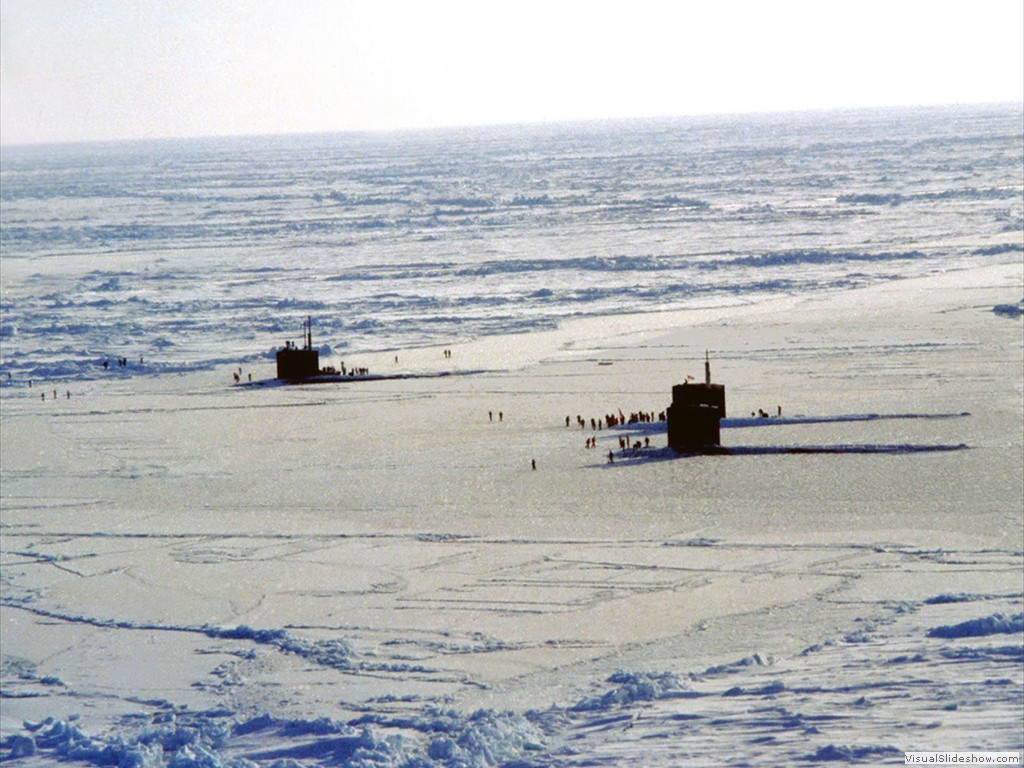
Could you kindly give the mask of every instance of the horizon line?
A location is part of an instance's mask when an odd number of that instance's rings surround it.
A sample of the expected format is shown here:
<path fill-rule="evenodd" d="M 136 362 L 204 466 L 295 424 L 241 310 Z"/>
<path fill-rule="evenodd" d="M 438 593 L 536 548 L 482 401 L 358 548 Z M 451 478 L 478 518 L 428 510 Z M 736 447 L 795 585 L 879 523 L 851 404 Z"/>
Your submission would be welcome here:
<path fill-rule="evenodd" d="M 891 104 L 726 111 L 543 119 L 514 121 L 501 120 L 463 123 L 410 125 L 406 126 L 269 131 L 211 134 L 199 133 L 182 135 L 119 137 L 5 142 L 0 133 L 0 149 L 9 149 L 121 144 L 137 144 L 184 141 L 202 141 L 236 139 L 266 139 L 286 137 L 344 135 L 395 135 L 482 129 L 525 128 L 647 121 L 695 119 L 715 119 L 796 115 L 850 114 L 867 112 L 1001 108 L 1016 108 L 1024 111 L 1024 99 L 1016 101 L 934 102 L 895 105 Z"/>

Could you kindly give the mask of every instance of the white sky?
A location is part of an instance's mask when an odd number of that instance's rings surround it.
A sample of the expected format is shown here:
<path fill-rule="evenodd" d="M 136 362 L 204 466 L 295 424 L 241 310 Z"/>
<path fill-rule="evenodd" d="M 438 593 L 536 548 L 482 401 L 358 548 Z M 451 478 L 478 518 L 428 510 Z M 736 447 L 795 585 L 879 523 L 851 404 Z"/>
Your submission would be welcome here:
<path fill-rule="evenodd" d="M 1024 1 L 1015 0 L 678 0 L 674 2 L 571 0 L 0 0 L 0 141 L 6 143 L 348 130 L 870 106 L 1024 101 Z"/>

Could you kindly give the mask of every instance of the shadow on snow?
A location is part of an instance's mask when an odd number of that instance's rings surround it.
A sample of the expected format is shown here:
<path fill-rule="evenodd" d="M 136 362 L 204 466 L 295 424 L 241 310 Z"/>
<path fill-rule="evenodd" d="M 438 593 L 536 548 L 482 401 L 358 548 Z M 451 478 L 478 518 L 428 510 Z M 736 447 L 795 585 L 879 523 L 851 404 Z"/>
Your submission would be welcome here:
<path fill-rule="evenodd" d="M 614 462 L 606 462 L 603 466 L 625 465 L 706 456 L 751 456 L 829 454 L 870 454 L 893 455 L 957 451 L 969 449 L 968 444 L 912 443 L 878 444 L 873 443 L 841 443 L 837 444 L 812 445 L 798 444 L 770 446 L 715 446 L 699 452 L 678 453 L 670 447 L 652 448 L 628 448 L 613 453 Z M 907 419 L 952 419 L 970 416 L 969 412 L 928 414 L 909 413 L 897 414 L 880 414 L 876 413 L 822 416 L 728 418 L 721 421 L 721 428 L 744 428 Z M 614 429 L 631 436 L 661 434 L 666 430 L 663 422 L 628 424 Z"/>

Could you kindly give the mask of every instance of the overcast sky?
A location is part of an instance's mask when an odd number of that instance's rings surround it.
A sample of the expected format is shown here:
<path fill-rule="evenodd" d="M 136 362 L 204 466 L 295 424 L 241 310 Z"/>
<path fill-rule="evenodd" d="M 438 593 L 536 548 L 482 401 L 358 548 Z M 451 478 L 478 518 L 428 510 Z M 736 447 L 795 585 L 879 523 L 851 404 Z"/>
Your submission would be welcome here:
<path fill-rule="evenodd" d="M 6 143 L 374 129 L 762 111 L 1024 100 L 1024 2 L 1020 0 L 701 0 L 651 1 L 485 0 L 0 0 L 0 141 Z"/>

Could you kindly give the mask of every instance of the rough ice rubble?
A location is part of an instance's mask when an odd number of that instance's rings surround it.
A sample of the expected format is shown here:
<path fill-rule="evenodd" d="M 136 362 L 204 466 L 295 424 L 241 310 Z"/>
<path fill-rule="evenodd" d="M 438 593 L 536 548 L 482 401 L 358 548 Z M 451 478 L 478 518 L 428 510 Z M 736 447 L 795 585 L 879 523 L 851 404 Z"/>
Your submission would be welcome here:
<path fill-rule="evenodd" d="M 618 685 L 601 695 L 585 698 L 570 707 L 570 711 L 580 712 L 587 711 L 603 711 L 640 701 L 651 701 L 673 695 L 685 695 L 690 689 L 676 674 L 669 672 L 661 673 L 651 672 L 639 673 L 619 671 L 609 677 L 606 681 Z"/>
<path fill-rule="evenodd" d="M 522 715 L 507 711 L 479 710 L 467 716 L 455 710 L 444 710 L 429 708 L 420 716 L 391 718 L 378 716 L 369 716 L 353 722 L 357 726 L 371 721 L 382 727 L 400 728 L 420 734 L 425 744 L 426 757 L 430 762 L 415 763 L 424 766 L 456 766 L 470 768 L 485 768 L 489 766 L 504 765 L 519 758 L 524 754 L 541 750 L 546 740 L 540 724 L 542 717 L 533 712 Z"/>
<path fill-rule="evenodd" d="M 1007 616 L 1001 613 L 997 613 L 990 616 L 966 621 L 953 625 L 946 625 L 933 628 L 928 632 L 928 637 L 951 639 L 986 636 L 996 634 L 1008 634 L 1024 632 L 1024 613 Z"/>
<path fill-rule="evenodd" d="M 10 759 L 44 755 L 59 760 L 77 760 L 94 766 L 117 765 L 126 768 L 298 768 L 309 765 L 330 765 L 345 768 L 485 768 L 513 764 L 522 754 L 541 749 L 545 735 L 529 717 L 512 713 L 482 710 L 465 717 L 457 712 L 427 711 L 426 715 L 388 722 L 387 727 L 402 727 L 406 733 L 388 733 L 386 728 L 346 724 L 323 718 L 311 721 L 278 719 L 266 714 L 231 726 L 215 718 L 216 713 L 185 716 L 178 723 L 169 715 L 164 723 L 156 723 L 132 738 L 88 736 L 72 723 L 52 718 L 36 724 L 25 723 L 28 734 L 14 734 L 0 743 Z M 245 756 L 237 755 L 240 740 L 249 744 Z"/>
<path fill-rule="evenodd" d="M 38 723 L 24 723 L 30 735 L 14 734 L 2 744 L 10 750 L 8 758 L 27 757 L 44 753 L 61 760 L 75 760 L 94 765 L 116 765 L 126 768 L 214 768 L 225 765 L 215 752 L 229 734 L 227 728 L 215 720 L 204 718 L 187 727 L 156 725 L 146 729 L 133 738 L 113 737 L 93 737 L 86 734 L 71 722 L 50 718 Z"/>
<path fill-rule="evenodd" d="M 934 712 L 973 707 L 976 693 L 950 698 L 943 677 L 932 678 L 927 670 L 946 660 L 956 662 L 957 676 L 964 662 L 980 664 L 977 686 L 1002 689 L 1004 709 L 1016 683 L 1005 675 L 1020 666 L 1024 646 L 1011 644 L 964 648 L 955 639 L 1018 633 L 1009 643 L 1017 642 L 1024 625 L 1019 594 L 945 592 L 918 602 L 894 605 L 894 616 L 920 616 L 917 609 L 935 605 L 938 615 L 963 617 L 966 604 L 998 601 L 1005 611 L 947 626 L 919 620 L 887 650 L 871 642 L 874 630 L 869 628 L 799 654 L 814 659 L 823 648 L 842 649 L 840 653 L 878 653 L 866 668 L 861 662 L 840 664 L 817 658 L 809 667 L 795 668 L 758 654 L 682 676 L 669 672 L 618 671 L 605 680 L 605 688 L 570 705 L 537 712 L 465 711 L 425 708 L 400 714 L 376 712 L 351 721 L 279 719 L 269 715 L 238 722 L 231 711 L 183 712 L 166 703 L 147 728 L 117 735 L 95 736 L 83 732 L 77 722 L 48 719 L 0 742 L 0 760 L 27 758 L 23 764 L 76 759 L 90 765 L 120 765 L 135 768 L 312 768 L 319 766 L 366 768 L 534 768 L 557 765 L 581 765 L 595 749 L 607 746 L 601 734 L 629 730 L 622 749 L 637 749 L 641 741 L 681 728 L 721 748 L 737 735 L 759 734 L 760 759 L 866 764 L 890 760 L 905 744 L 882 728 L 851 743 L 845 731 L 821 725 L 871 712 L 873 717 L 902 718 L 899 708 L 880 716 L 879 693 L 898 688 L 900 675 L 910 675 L 931 688 L 925 699 Z M 186 628 L 213 638 L 243 640 L 314 661 L 324 653 L 323 664 L 333 658 L 331 648 L 296 637 L 284 629 L 202 625 Z M 341 655 L 334 662 L 365 669 L 359 658 L 349 659 L 347 646 L 340 638 L 332 649 Z M 847 673 L 847 679 L 831 683 L 825 669 Z M 693 749 L 682 741 L 679 750 Z"/>
<path fill-rule="evenodd" d="M 607 689 L 568 706 L 523 713 L 482 710 L 468 714 L 455 709 L 429 708 L 407 713 L 372 713 L 351 721 L 279 719 L 268 714 L 232 724 L 230 712 L 163 712 L 135 736 L 91 737 L 71 723 L 49 718 L 0 743 L 8 759 L 34 756 L 55 761 L 74 759 L 93 765 L 119 765 L 134 768 L 312 768 L 317 765 L 344 768 L 514 768 L 586 764 L 595 745 L 577 740 L 587 734 L 598 741 L 618 724 L 637 729 L 627 752 L 666 732 L 684 727 L 698 738 L 713 738 L 722 746 L 744 736 L 761 735 L 745 747 L 757 746 L 759 758 L 791 759 L 809 763 L 871 764 L 896 760 L 905 744 L 896 745 L 879 730 L 875 739 L 855 744 L 826 740 L 846 731 L 819 727 L 844 720 L 861 707 L 876 711 L 871 698 L 890 689 L 891 664 L 930 659 L 888 655 L 901 648 L 898 642 L 864 665 L 862 656 L 875 645 L 851 640 L 828 645 L 841 654 L 764 674 L 775 662 L 758 654 L 683 677 L 671 672 L 616 672 L 606 679 Z M 958 632 L 980 631 L 992 635 L 1024 623 L 1024 614 L 998 614 L 957 624 Z M 965 661 L 1019 664 L 1020 646 L 973 649 Z M 220 631 L 245 640 L 260 636 L 274 644 L 283 634 L 240 627 Z M 921 606 L 972 602 L 977 596 L 951 593 L 921 602 Z M 955 712 L 958 701 L 946 698 L 940 677 L 931 703 Z M 848 679 L 827 683 L 824 671 L 837 663 Z M 922 640 L 933 632 L 919 625 L 905 638 Z M 936 659 L 964 650 L 942 646 Z M 644 718 L 629 720 L 630 709 L 644 708 Z M 750 705 L 750 697 L 775 703 Z M 903 717 L 897 707 L 888 717 Z"/>
<path fill-rule="evenodd" d="M 876 758 L 882 760 L 897 758 L 903 759 L 904 751 L 896 748 L 881 746 L 870 746 L 860 747 L 838 746 L 830 744 L 805 757 L 810 762 L 832 762 L 855 763 Z"/>
<path fill-rule="evenodd" d="M 1003 317 L 1018 318 L 1024 316 L 1024 298 L 1016 304 L 1002 304 L 996 305 L 992 308 L 992 312 Z"/>
<path fill-rule="evenodd" d="M 212 638 L 223 639 L 241 639 L 250 640 L 256 643 L 275 647 L 282 651 L 297 655 L 321 666 L 339 669 L 348 669 L 356 666 L 352 659 L 352 650 L 346 641 L 337 639 L 309 641 L 298 638 L 282 629 L 264 630 L 257 630 L 244 625 L 233 627 L 203 627 L 203 633 Z"/>
<path fill-rule="evenodd" d="M 634 672 L 618 671 L 606 680 L 616 686 L 601 695 L 585 698 L 565 710 L 520 713 L 482 710 L 467 715 L 453 709 L 426 708 L 422 713 L 405 716 L 368 715 L 346 724 L 330 720 L 283 720 L 266 714 L 233 725 L 226 722 L 223 713 L 166 714 L 133 737 L 87 735 L 72 722 L 52 718 L 24 725 L 27 733 L 12 735 L 0 743 L 10 759 L 44 754 L 59 760 L 74 759 L 93 765 L 116 765 L 134 768 L 253 768 L 257 766 L 296 768 L 313 764 L 327 764 L 346 768 L 387 767 L 426 768 L 487 768 L 510 765 L 530 766 L 529 757 L 547 748 L 547 730 L 556 730 L 566 713 L 595 713 L 617 709 L 632 703 L 686 695 L 690 688 L 674 673 Z M 246 750 L 246 757 L 230 755 L 242 739 L 258 745 Z"/>

